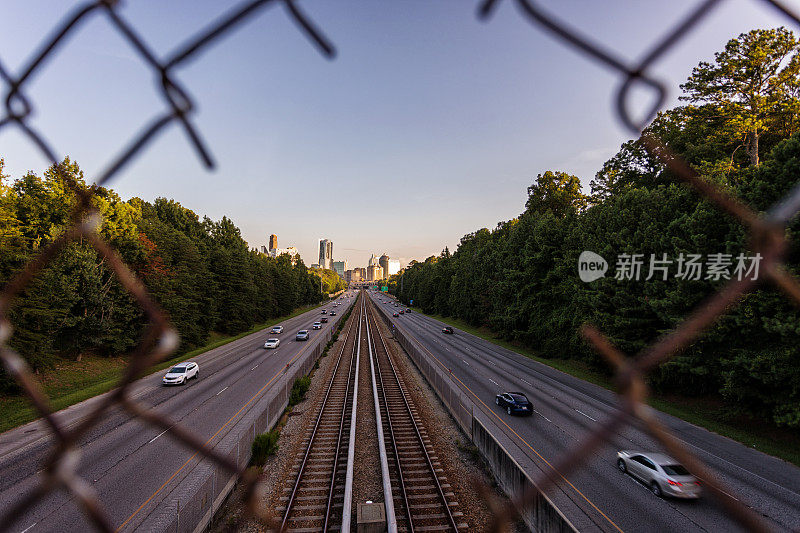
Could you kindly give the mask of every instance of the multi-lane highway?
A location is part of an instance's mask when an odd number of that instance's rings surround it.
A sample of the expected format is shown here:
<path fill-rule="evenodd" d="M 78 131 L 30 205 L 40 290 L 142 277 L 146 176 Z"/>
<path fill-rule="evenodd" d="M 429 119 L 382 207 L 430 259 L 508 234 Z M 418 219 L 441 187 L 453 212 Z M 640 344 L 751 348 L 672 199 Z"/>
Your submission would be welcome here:
<path fill-rule="evenodd" d="M 225 436 L 269 388 L 286 364 L 314 344 L 314 337 L 337 325 L 335 320 L 325 323 L 321 331 L 312 330 L 310 325 L 320 317 L 321 309 L 315 309 L 281 323 L 285 329 L 282 335 L 272 335 L 263 330 L 193 358 L 200 366 L 200 377 L 184 386 L 166 388 L 161 385 L 162 371 L 139 380 L 134 387 L 134 399 L 190 429 L 212 446 L 221 441 Z M 88 433 L 81 441 L 81 461 L 78 472 L 97 492 L 113 524 L 124 530 L 134 530 L 164 501 L 169 501 L 169 493 L 199 464 L 199 457 L 169 437 L 168 431 L 146 425 L 121 412 L 114 412 Z M 50 450 L 50 438 L 40 422 L 35 422 L 0 435 L 0 508 L 7 509 L 35 488 L 39 482 L 38 472 Z M 17 524 L 2 524 L 0 529 L 30 533 L 43 532 L 87 531 L 92 529 L 81 511 L 60 491 L 40 500 Z M 91 400 L 57 414 L 65 423 L 76 423 L 95 400 Z M 269 350 L 262 348 L 267 337 L 281 338 L 280 348 Z M 295 342 L 295 332 L 307 328 L 312 338 L 307 342 Z M 337 310 L 341 316 L 354 299 L 347 298 Z"/>
<path fill-rule="evenodd" d="M 599 427 L 617 408 L 611 392 L 558 371 L 457 329 L 453 335 L 442 335 L 442 323 L 417 312 L 390 319 L 433 361 L 437 360 L 462 381 L 473 401 L 481 402 L 500 427 L 507 424 L 508 434 L 539 468 L 546 469 L 566 450 L 575 446 L 589 430 Z M 593 454 L 578 471 L 568 474 L 555 491 L 555 502 L 568 498 L 585 513 L 597 529 L 607 531 L 735 531 L 738 526 L 707 496 L 696 502 L 657 498 L 643 485 L 616 470 L 616 452 L 621 449 L 658 450 L 659 446 L 639 427 L 627 427 L 615 432 L 612 442 Z M 764 516 L 769 527 L 778 530 L 800 530 L 800 468 L 663 413 L 661 419 L 696 455 L 714 470 L 730 489 L 732 495 Z M 525 392 L 536 410 L 533 417 L 511 417 L 494 404 L 495 394 L 508 390 Z M 398 309 L 388 296 L 372 294 L 372 298 L 390 314 Z"/>

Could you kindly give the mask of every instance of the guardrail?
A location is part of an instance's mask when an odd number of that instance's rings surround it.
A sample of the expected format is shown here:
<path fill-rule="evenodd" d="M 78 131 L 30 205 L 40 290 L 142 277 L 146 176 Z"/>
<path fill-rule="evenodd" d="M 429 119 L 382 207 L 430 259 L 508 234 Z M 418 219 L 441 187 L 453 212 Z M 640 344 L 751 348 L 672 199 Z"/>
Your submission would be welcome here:
<path fill-rule="evenodd" d="M 513 500 L 522 497 L 535 487 L 532 479 L 514 456 L 512 440 L 490 420 L 481 416 L 482 410 L 464 392 L 448 373 L 444 372 L 438 365 L 425 355 L 423 350 L 399 327 L 391 321 L 387 313 L 381 306 L 375 305 L 380 315 L 395 337 L 428 382 L 456 422 L 471 440 L 485 460 L 503 491 Z M 531 530 L 543 532 L 565 533 L 579 531 L 555 505 L 547 495 L 539 493 L 532 504 L 518 509 L 522 519 Z"/>
<path fill-rule="evenodd" d="M 168 496 L 159 502 L 153 502 L 153 508 L 147 518 L 127 529 L 184 533 L 204 531 L 210 524 L 214 515 L 231 492 L 239 479 L 239 475 L 207 459 L 203 459 L 181 479 Z M 310 373 L 341 320 L 346 314 L 352 303 L 309 343 L 313 344 L 284 368 L 283 373 L 242 416 L 225 436 L 211 448 L 225 455 L 242 470 L 247 467 L 251 454 L 251 445 L 256 436 L 274 427 L 287 407 L 294 380 Z"/>

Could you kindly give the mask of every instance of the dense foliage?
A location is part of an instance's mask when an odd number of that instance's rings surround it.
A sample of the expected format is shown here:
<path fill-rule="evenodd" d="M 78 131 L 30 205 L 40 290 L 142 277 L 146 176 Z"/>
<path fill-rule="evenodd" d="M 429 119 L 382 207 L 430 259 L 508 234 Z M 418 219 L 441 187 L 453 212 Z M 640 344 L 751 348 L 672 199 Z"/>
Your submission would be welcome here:
<path fill-rule="evenodd" d="M 321 284 L 321 292 L 328 294 L 336 294 L 345 289 L 347 285 L 344 280 L 333 270 L 312 267 L 312 271 L 319 277 Z"/>
<path fill-rule="evenodd" d="M 152 204 L 136 198 L 124 202 L 111 189 L 97 189 L 95 202 L 105 218 L 100 232 L 114 246 L 166 312 L 181 335 L 183 349 L 205 344 L 211 332 L 236 334 L 306 304 L 321 302 L 320 278 L 306 267 L 298 257 L 294 265 L 288 254 L 274 259 L 249 249 L 238 229 L 227 216 L 216 222 L 198 215 L 174 201 L 158 197 Z M 17 301 L 11 313 L 14 332 L 11 343 L 37 372 L 49 367 L 61 357 L 76 358 L 88 353 L 103 355 L 125 353 L 137 344 L 146 319 L 93 248 L 84 242 L 74 242 L 59 254 Z M 31 173 L 13 181 L 2 173 L 3 163 L 0 158 L 0 283 L 5 283 L 67 226 L 75 200 L 64 180 L 73 180 L 85 187 L 81 171 L 75 162 L 64 160 L 60 173 L 51 168 L 41 177 Z M 15 386 L 0 369 L 0 390 L 11 391 Z"/>
<path fill-rule="evenodd" d="M 457 250 L 413 263 L 389 285 L 406 304 L 411 300 L 425 311 L 460 318 L 474 325 L 484 326 L 549 358 L 577 358 L 602 367 L 596 355 L 577 332 L 582 323 L 594 323 L 627 353 L 633 355 L 672 329 L 726 282 L 720 279 L 677 279 L 676 264 L 670 265 L 666 281 L 660 273 L 646 280 L 650 254 L 675 260 L 681 254 L 752 254 L 742 225 L 678 182 L 669 169 L 647 151 L 641 138 L 626 142 L 595 176 L 591 195 L 582 194 L 579 180 L 562 172 L 544 172 L 529 189 L 525 213 L 492 229 L 482 229 L 463 237 Z M 756 30 L 732 40 L 713 64 L 701 63 L 684 86 L 689 101 L 701 104 L 678 107 L 661 113 L 642 135 L 656 135 L 706 177 L 762 212 L 794 186 L 800 175 L 800 134 L 796 134 L 800 101 L 797 91 L 798 44 L 790 31 Z M 767 283 L 745 297 L 693 345 L 659 368 L 650 381 L 661 392 L 721 396 L 733 410 L 795 428 L 800 426 L 800 312 L 783 295 Z M 587 249 L 607 259 L 610 268 L 605 277 L 587 284 L 578 277 L 578 256 Z M 646 257 L 640 280 L 614 279 L 619 254 L 636 254 Z M 787 257 L 789 271 L 800 272 L 800 247 L 793 243 Z M 795 218 L 786 230 L 796 243 L 800 225 Z"/>

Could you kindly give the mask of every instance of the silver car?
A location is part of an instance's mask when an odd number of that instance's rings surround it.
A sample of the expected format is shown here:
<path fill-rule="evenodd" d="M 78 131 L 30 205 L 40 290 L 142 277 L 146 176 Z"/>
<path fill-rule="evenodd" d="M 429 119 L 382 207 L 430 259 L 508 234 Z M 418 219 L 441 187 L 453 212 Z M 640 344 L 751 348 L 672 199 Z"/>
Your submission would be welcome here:
<path fill-rule="evenodd" d="M 692 499 L 699 498 L 702 490 L 700 481 L 674 459 L 664 454 L 624 450 L 618 452 L 617 466 L 621 472 L 628 473 L 641 481 L 658 497 L 667 496 Z"/>

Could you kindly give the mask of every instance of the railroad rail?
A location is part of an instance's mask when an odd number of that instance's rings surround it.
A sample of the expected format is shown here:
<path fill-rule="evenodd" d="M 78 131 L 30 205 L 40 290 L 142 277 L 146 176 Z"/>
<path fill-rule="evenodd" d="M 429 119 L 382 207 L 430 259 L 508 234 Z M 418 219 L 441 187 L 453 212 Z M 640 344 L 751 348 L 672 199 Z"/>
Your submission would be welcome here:
<path fill-rule="evenodd" d="M 350 517 L 350 500 L 346 490 L 352 490 L 352 483 L 346 483 L 346 472 L 352 472 L 350 448 L 354 402 L 357 391 L 358 371 L 358 359 L 363 310 L 363 303 L 358 308 L 358 315 L 351 318 L 349 326 L 324 396 L 319 406 L 315 422 L 304 438 L 304 446 L 296 459 L 293 469 L 295 480 L 291 487 L 286 487 L 280 501 L 285 504 L 275 510 L 284 513 L 280 531 L 316 531 L 345 530 Z"/>
<path fill-rule="evenodd" d="M 371 342 L 370 355 L 377 369 L 375 382 L 377 386 L 385 446 L 388 455 L 394 507 L 399 531 L 452 531 L 465 530 L 469 527 L 463 522 L 457 522 L 463 515 L 458 509 L 457 503 L 420 417 L 408 394 L 402 378 L 396 369 L 382 332 L 374 315 L 373 303 L 365 297 L 367 310 L 366 324 Z"/>

